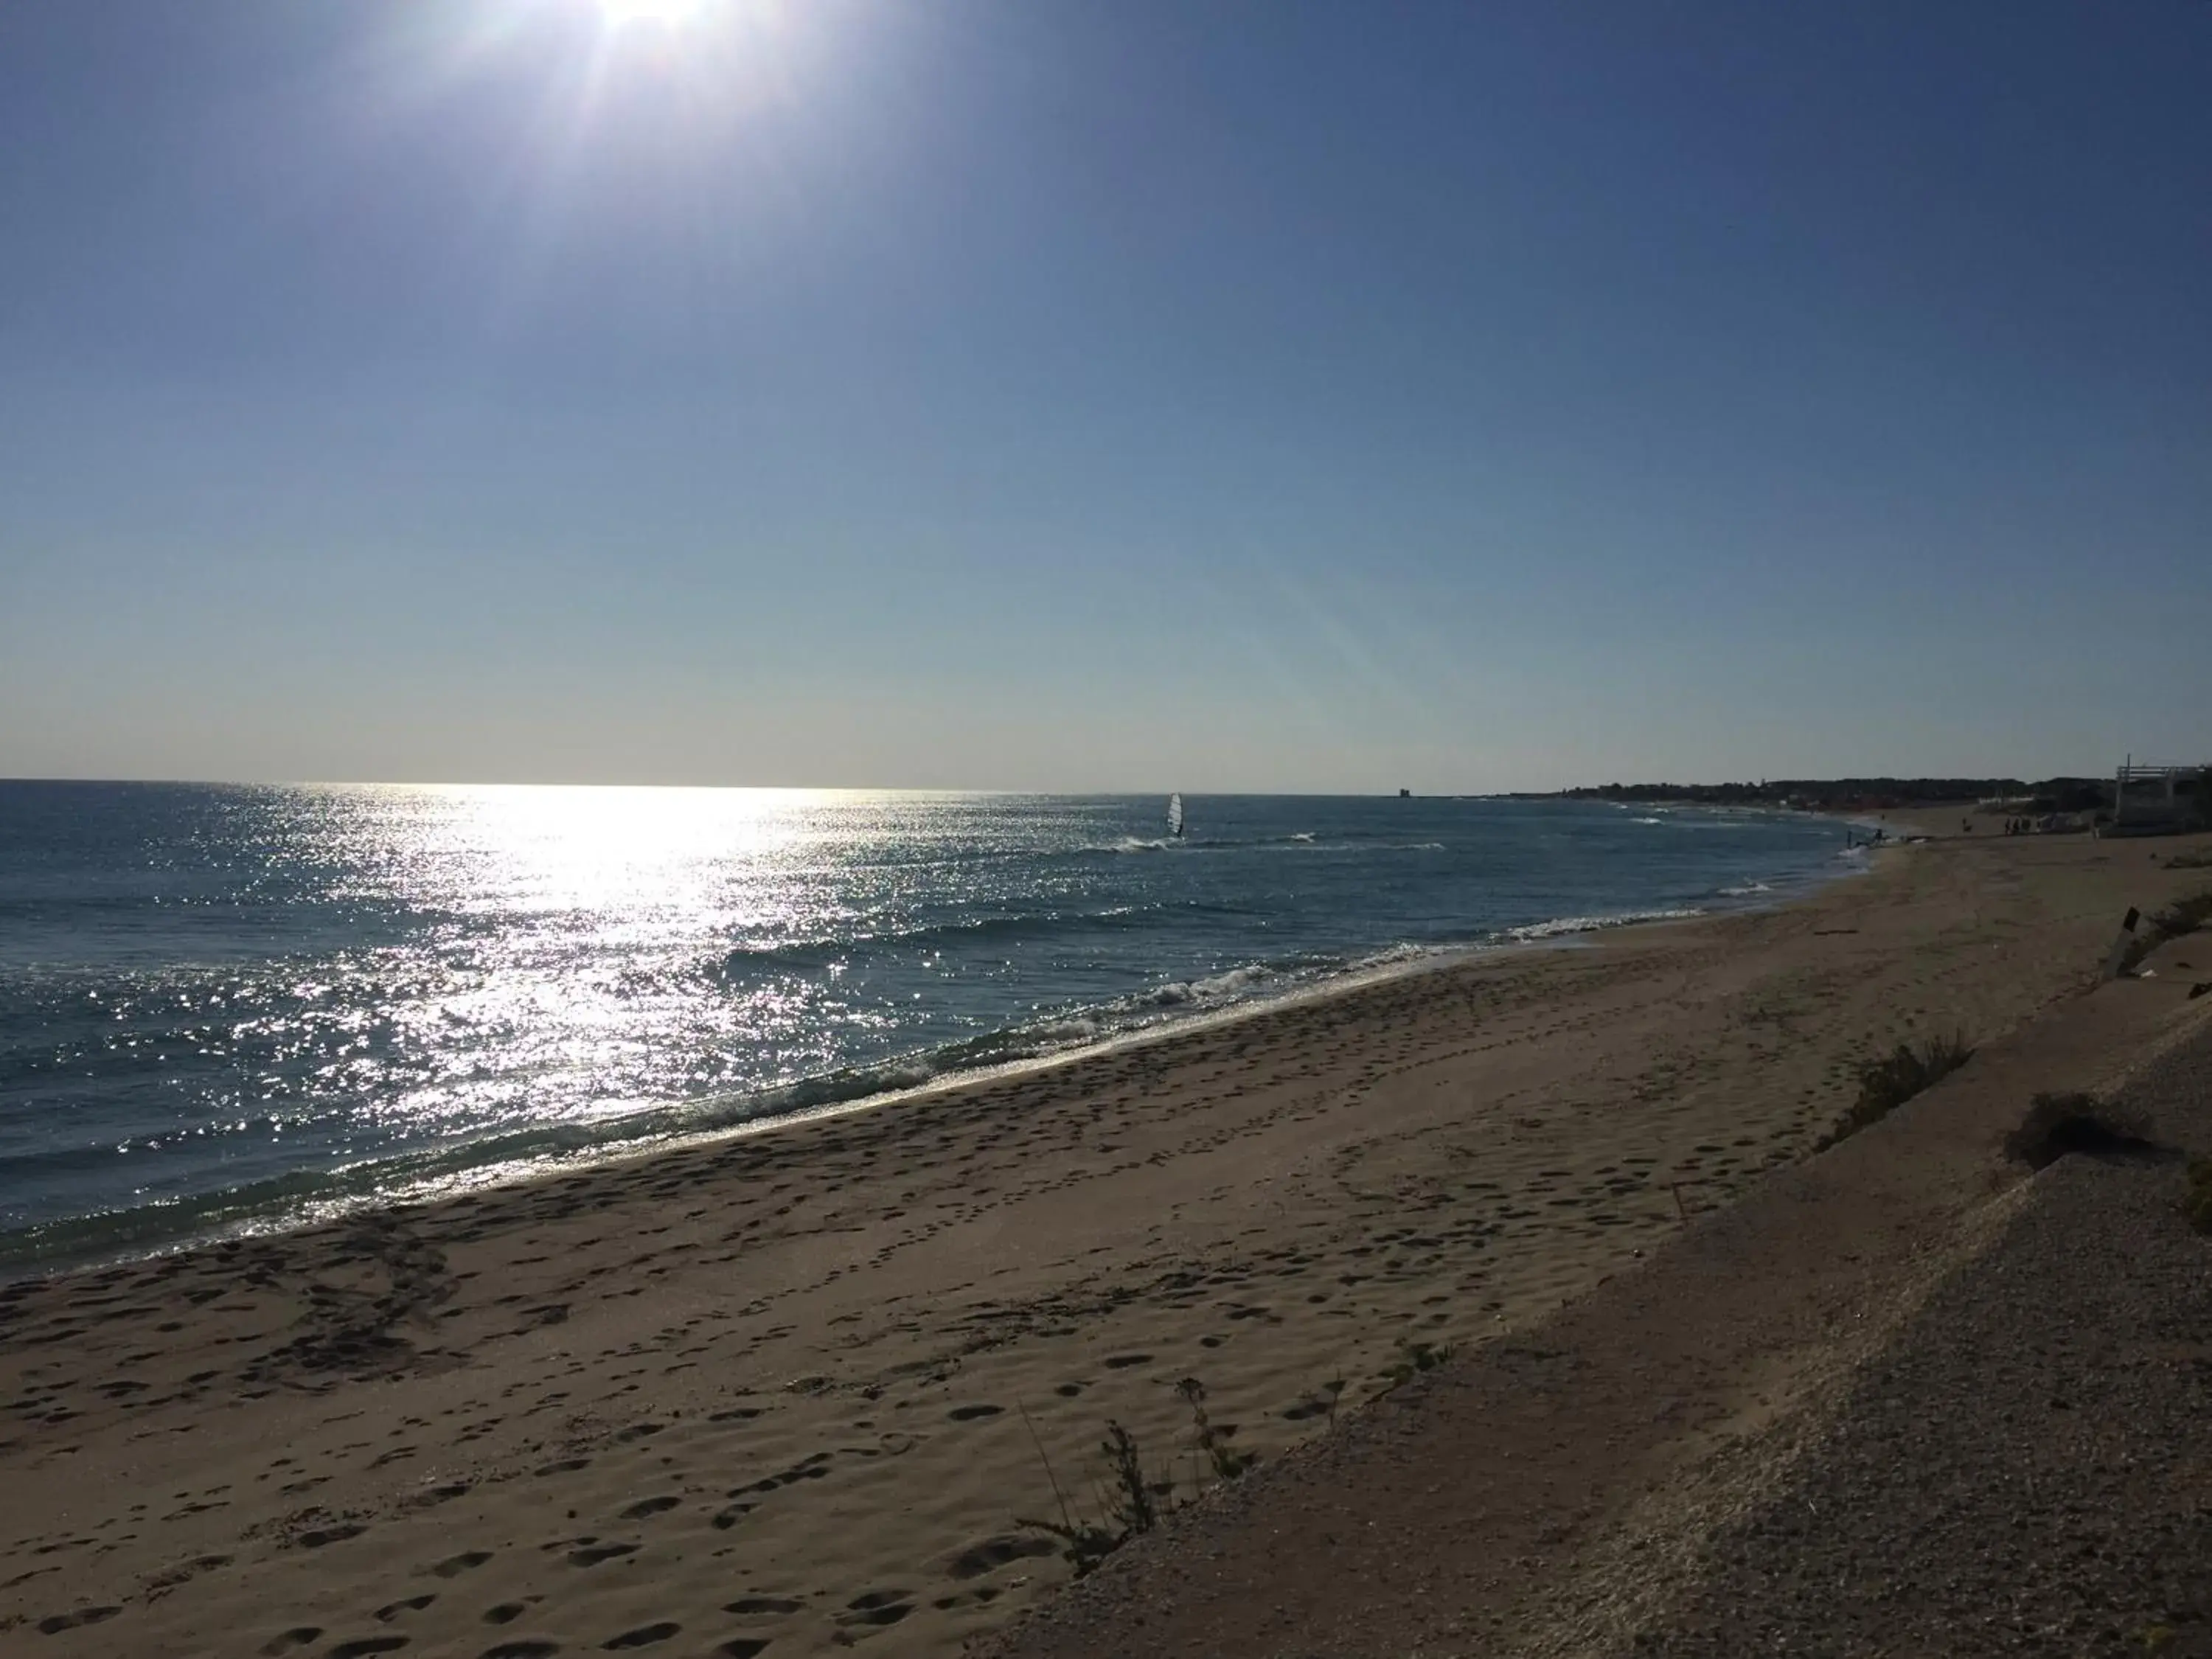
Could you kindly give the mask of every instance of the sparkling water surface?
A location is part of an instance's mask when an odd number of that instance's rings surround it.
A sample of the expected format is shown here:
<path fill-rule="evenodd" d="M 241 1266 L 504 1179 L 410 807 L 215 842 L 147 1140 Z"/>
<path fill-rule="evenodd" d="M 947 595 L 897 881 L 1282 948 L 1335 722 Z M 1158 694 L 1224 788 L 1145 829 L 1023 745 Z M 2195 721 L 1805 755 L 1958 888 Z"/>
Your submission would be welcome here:
<path fill-rule="evenodd" d="M 1078 1046 L 1428 951 L 1570 933 L 1601 921 L 1762 902 L 1842 870 L 1843 827 L 1827 819 L 1549 800 L 1188 797 L 1187 836 L 1165 836 L 1164 799 L 552 787 L 264 787 L 0 783 L 0 1262 L 156 1242 L 233 1224 L 271 1224 L 515 1165 L 778 1115 Z"/>

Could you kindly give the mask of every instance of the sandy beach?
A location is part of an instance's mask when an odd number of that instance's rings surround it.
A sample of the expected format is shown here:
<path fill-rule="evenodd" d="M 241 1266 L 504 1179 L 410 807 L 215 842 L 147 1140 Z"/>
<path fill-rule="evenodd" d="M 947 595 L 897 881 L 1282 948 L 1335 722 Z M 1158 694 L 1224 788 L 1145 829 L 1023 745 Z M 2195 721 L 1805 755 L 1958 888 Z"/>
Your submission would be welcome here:
<path fill-rule="evenodd" d="M 1501 951 L 1033 1072 L 325 1229 L 0 1286 L 0 1652 L 36 1654 L 546 1655 L 606 1650 L 788 1658 L 874 1643 L 882 1653 L 948 1656 L 1049 1599 L 1070 1573 L 1052 1540 L 1016 1520 L 1060 1513 L 1048 1462 L 1076 1510 L 1091 1510 L 1096 1445 L 1109 1419 L 1130 1428 L 1160 1474 L 1194 1485 L 1182 1378 L 1200 1379 L 1212 1420 L 1261 1460 L 1250 1504 L 1293 1447 L 1371 1434 L 1400 1398 L 1352 1422 L 1415 1344 L 1455 1349 L 1443 1377 L 1571 1305 L 1597 1319 L 1659 1253 L 1705 1237 L 1738 1200 L 1770 1204 L 1851 1098 L 1855 1063 L 1904 1039 L 1957 1030 L 1984 1047 L 1991 1123 L 2023 1086 L 2093 1086 L 2122 1057 L 2190 1018 L 2186 939 L 2166 948 L 2163 975 L 2086 997 L 2120 916 L 2206 884 L 2164 860 L 2191 842 L 1982 836 L 1892 848 L 1872 870 L 1783 909 L 1624 931 L 1577 947 Z M 1979 1139 L 1917 1199 L 1933 1215 L 1990 1185 Z M 1046 1625 L 1030 1651 L 1078 1651 L 1089 1640 Z M 1900 1249 L 1893 1284 L 1915 1285 L 1927 1261 Z M 1880 1176 L 1879 1142 L 1839 1149 Z"/>

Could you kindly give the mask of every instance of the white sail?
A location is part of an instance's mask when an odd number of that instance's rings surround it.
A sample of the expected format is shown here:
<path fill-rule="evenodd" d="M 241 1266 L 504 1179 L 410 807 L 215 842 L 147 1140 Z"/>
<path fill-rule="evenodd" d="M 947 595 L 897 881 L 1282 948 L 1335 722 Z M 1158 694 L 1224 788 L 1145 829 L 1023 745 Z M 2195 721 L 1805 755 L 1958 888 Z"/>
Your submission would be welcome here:
<path fill-rule="evenodd" d="M 1179 793 L 1172 793 L 1168 806 L 1168 827 L 1170 836 L 1180 837 L 1183 835 L 1184 814 L 1182 799 Z"/>

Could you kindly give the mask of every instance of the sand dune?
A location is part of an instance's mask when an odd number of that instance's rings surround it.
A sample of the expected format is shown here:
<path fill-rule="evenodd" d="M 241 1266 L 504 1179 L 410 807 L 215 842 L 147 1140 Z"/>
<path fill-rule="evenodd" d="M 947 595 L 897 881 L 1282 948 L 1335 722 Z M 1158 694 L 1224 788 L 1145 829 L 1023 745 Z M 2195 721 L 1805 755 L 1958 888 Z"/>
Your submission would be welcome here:
<path fill-rule="evenodd" d="M 1955 1027 L 1991 1039 L 2085 986 L 2122 910 L 2195 885 L 2139 844 L 1981 839 L 1899 849 L 1878 870 L 1784 911 L 1632 931 L 1582 948 L 1507 952 L 988 1084 L 280 1238 L 248 1241 L 0 1289 L 0 1651 L 536 1656 L 601 1650 L 785 1657 L 878 1642 L 884 1653 L 948 1653 L 1048 1594 L 1069 1569 L 1022 1517 L 1057 1513 L 1039 1447 L 1083 1508 L 1103 1424 L 1126 1423 L 1164 1474 L 1194 1474 L 1181 1378 L 1201 1378 L 1212 1418 L 1267 1466 L 1376 1391 L 1413 1344 L 1476 1346 L 1525 1328 L 1802 1157 L 1847 1102 L 1854 1060 L 1905 1036 Z"/>

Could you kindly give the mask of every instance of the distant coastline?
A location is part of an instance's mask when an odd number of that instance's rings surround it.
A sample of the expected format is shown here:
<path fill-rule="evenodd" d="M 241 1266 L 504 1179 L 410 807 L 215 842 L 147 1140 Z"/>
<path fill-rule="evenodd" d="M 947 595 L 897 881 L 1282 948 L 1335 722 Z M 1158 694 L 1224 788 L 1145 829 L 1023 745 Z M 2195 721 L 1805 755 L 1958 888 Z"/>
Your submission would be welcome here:
<path fill-rule="evenodd" d="M 1826 812 L 1862 812 L 1933 805 L 1972 805 L 1989 801 L 2003 801 L 2022 812 L 2087 811 L 2111 806 L 2112 786 L 2109 779 L 2065 776 L 2032 781 L 2005 777 L 1875 777 L 1820 780 L 1784 779 L 1689 785 L 1667 781 L 1577 787 L 1554 792 L 1524 792 L 1511 798 L 1610 801 L 1647 805 L 1758 807 Z"/>

